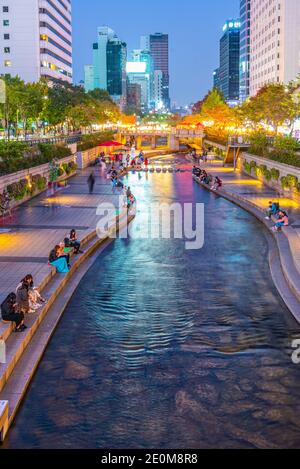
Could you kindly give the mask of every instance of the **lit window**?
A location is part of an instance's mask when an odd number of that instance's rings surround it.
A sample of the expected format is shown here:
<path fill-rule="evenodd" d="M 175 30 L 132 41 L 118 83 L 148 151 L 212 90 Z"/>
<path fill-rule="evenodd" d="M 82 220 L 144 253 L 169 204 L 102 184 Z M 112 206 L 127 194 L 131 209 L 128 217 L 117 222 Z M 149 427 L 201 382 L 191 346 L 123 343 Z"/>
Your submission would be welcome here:
<path fill-rule="evenodd" d="M 11 60 L 5 60 L 4 62 L 4 66 L 7 67 L 11 67 L 12 63 L 11 64 Z"/>

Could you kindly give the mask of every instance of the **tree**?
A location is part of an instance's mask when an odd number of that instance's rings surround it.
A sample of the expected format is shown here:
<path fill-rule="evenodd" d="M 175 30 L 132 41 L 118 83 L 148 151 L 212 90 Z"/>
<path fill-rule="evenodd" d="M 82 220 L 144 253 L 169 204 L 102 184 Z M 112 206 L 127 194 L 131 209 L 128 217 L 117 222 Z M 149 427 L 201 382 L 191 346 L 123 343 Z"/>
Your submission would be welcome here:
<path fill-rule="evenodd" d="M 227 104 L 224 100 L 224 98 L 218 89 L 214 88 L 214 89 L 210 91 L 204 100 L 201 109 L 201 116 L 204 121 L 209 121 L 213 122 L 215 126 L 223 128 L 232 122 L 234 118 L 234 112 Z"/>
<path fill-rule="evenodd" d="M 258 91 L 257 95 L 251 98 L 244 104 L 243 109 L 244 118 L 253 124 L 255 128 L 262 126 L 265 127 L 267 126 L 272 128 L 273 132 L 278 136 L 279 127 L 285 124 L 291 128 L 297 115 L 297 106 L 289 88 L 283 84 L 277 83 L 272 83 L 266 85 Z"/>

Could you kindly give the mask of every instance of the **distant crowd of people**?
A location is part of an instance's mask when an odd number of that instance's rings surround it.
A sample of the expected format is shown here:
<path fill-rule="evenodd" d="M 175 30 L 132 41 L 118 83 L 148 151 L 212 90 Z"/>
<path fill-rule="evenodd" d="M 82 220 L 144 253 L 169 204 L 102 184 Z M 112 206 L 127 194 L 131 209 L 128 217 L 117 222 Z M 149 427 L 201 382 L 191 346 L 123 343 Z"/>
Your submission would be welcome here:
<path fill-rule="evenodd" d="M 124 170 L 130 168 L 137 168 L 148 167 L 149 163 L 149 159 L 145 156 L 143 150 L 136 156 L 132 156 L 129 152 L 114 154 L 107 156 L 104 152 L 99 155 L 95 162 L 95 166 L 99 165 L 103 169 L 107 169 L 108 163 L 112 167 L 118 166 L 119 170 Z"/>
<path fill-rule="evenodd" d="M 35 288 L 34 283 L 33 276 L 28 273 L 21 281 L 16 288 L 15 292 L 10 293 L 1 305 L 1 312 L 2 320 L 6 322 L 10 322 L 14 324 L 14 332 L 17 333 L 24 332 L 27 328 L 24 322 L 27 314 L 33 314 L 45 304 L 48 301 L 42 297 L 37 288 Z"/>
<path fill-rule="evenodd" d="M 201 162 L 206 163 L 208 159 L 208 149 L 207 151 L 204 147 L 201 153 L 202 154 L 197 154 L 197 152 L 194 148 L 189 154 L 190 158 L 191 158 L 196 162 L 200 164 Z"/>

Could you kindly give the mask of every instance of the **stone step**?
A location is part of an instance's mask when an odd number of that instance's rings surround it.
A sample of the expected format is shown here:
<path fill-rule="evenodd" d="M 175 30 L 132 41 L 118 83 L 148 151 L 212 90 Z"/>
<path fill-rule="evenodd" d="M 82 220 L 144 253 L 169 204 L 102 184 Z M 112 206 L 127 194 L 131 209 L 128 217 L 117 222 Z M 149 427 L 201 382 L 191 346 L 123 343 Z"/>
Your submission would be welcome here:
<path fill-rule="evenodd" d="M 73 275 L 76 271 L 90 255 L 94 251 L 103 243 L 104 239 L 98 238 L 95 231 L 88 234 L 84 241 L 85 247 L 85 252 L 77 257 L 76 255 L 76 260 L 73 264 L 71 271 L 67 274 L 57 274 L 53 268 L 52 277 L 52 281 L 47 284 L 43 290 L 43 294 L 48 300 L 45 306 L 33 314 L 26 315 L 25 319 L 25 323 L 29 328 L 22 333 L 18 333 L 10 334 L 6 341 L 6 364 L 0 364 L 0 392 L 4 389 L 12 373 L 30 342 L 53 304 Z M 125 212 L 118 218 L 120 224 L 126 220 Z"/>
<path fill-rule="evenodd" d="M 8 401 L 1 401 L 0 399 L 0 441 L 4 441 L 5 436 L 8 430 L 8 418 L 9 408 Z"/>
<path fill-rule="evenodd" d="M 10 370 L 9 378 L 1 392 L 0 399 L 4 400 L 9 402 L 8 425 L 12 424 L 23 398 L 51 337 L 72 295 L 76 289 L 80 281 L 99 255 L 98 248 L 105 249 L 109 242 L 109 236 L 105 239 L 92 239 L 86 247 L 86 252 L 78 261 L 78 265 L 74 266 L 71 277 L 65 281 L 64 289 L 57 296 L 55 292 L 58 291 L 54 285 L 57 275 L 53 280 L 46 288 L 46 292 L 50 298 L 54 298 L 43 320 L 36 318 L 36 323 L 39 319 L 39 326 L 35 334 L 32 335 L 27 347 L 23 351 L 17 363 L 15 360 L 16 356 L 20 351 L 22 344 L 17 342 L 22 342 L 22 337 L 10 345 L 13 337 L 9 338 L 9 350 L 8 363 L 5 367 Z M 120 230 L 124 230 L 127 224 L 126 218 L 121 218 L 119 225 Z M 134 217 L 128 216 L 128 224 Z"/>
<path fill-rule="evenodd" d="M 12 333 L 14 328 L 12 323 L 7 322 L 0 319 L 0 340 L 4 340 L 6 342 Z M 41 283 L 37 286 L 39 290 L 45 297 L 46 295 L 44 291 L 45 288 L 51 280 L 56 274 L 56 270 L 50 266 L 49 267 L 49 275 L 45 277 Z M 88 243 L 89 243 L 91 239 L 95 237 L 95 231 L 91 231 L 88 235 L 81 240 L 81 246 L 83 247 Z M 7 294 L 9 293 L 8 291 Z"/>

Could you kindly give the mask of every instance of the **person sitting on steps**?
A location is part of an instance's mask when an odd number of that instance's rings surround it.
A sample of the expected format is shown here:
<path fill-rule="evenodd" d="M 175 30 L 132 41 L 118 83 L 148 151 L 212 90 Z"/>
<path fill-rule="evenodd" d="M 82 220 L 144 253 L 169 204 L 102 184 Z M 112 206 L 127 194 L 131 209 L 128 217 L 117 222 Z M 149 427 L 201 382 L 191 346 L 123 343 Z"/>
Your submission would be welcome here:
<path fill-rule="evenodd" d="M 56 245 L 54 249 L 50 252 L 49 257 L 49 264 L 55 267 L 56 267 L 58 273 L 67 273 L 70 271 L 69 258 L 68 256 L 65 256 L 62 252 L 60 245 Z"/>
<path fill-rule="evenodd" d="M 31 314 L 35 312 L 35 310 L 30 307 L 29 287 L 29 283 L 27 279 L 24 278 L 20 284 L 18 286 L 16 292 L 16 302 L 18 306 L 18 310 L 25 314 Z"/>
<path fill-rule="evenodd" d="M 279 212 L 280 208 L 279 209 L 279 204 L 275 202 L 270 201 L 269 203 L 269 207 L 267 211 L 267 213 L 266 220 L 270 220 L 272 216 L 276 216 Z"/>
<path fill-rule="evenodd" d="M 76 230 L 74 229 L 72 229 L 70 233 L 70 246 L 74 248 L 74 254 L 78 254 L 84 252 L 80 249 L 81 247 L 81 242 L 78 240 Z"/>
<path fill-rule="evenodd" d="M 217 176 L 216 175 L 215 180 L 213 186 L 210 188 L 214 191 L 218 191 L 221 188 L 223 184 L 221 179 Z"/>
<path fill-rule="evenodd" d="M 17 306 L 16 300 L 17 298 L 15 293 L 10 293 L 1 305 L 1 312 L 2 320 L 5 321 L 11 322 L 15 324 L 14 333 L 23 332 L 28 328 L 24 323 L 24 314 L 20 311 L 18 311 Z"/>
<path fill-rule="evenodd" d="M 289 218 L 286 212 L 282 210 L 280 210 L 279 213 L 279 218 L 277 222 L 273 228 L 272 227 L 273 231 L 277 232 L 281 231 L 283 227 L 285 227 L 289 226 Z"/>

